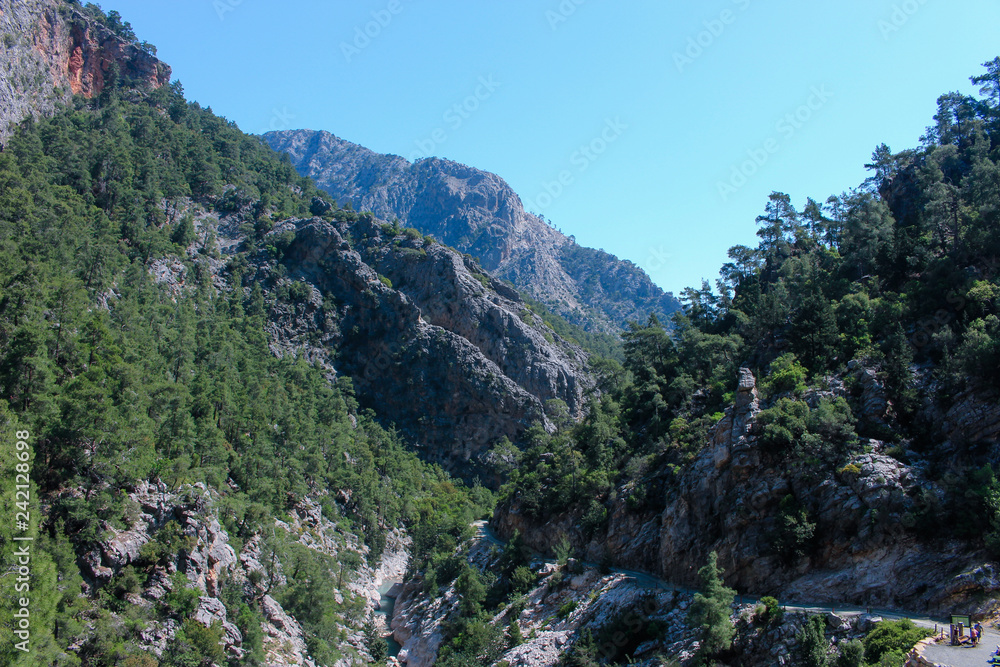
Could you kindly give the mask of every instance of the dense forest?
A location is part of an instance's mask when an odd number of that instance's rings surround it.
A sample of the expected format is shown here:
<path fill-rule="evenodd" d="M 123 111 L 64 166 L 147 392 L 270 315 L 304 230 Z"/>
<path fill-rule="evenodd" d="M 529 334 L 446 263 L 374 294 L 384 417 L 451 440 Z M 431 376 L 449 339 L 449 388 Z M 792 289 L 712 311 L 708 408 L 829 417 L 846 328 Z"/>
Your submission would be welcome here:
<path fill-rule="evenodd" d="M 146 92 L 118 80 L 93 101 L 80 100 L 48 120 L 26 123 L 0 154 L 0 346 L 0 412 L 9 432 L 28 431 L 31 458 L 19 464 L 12 436 L 2 440 L 2 505 L 13 517 L 15 472 L 30 473 L 30 531 L 22 532 L 6 521 L 0 531 L 0 545 L 7 553 L 15 534 L 35 538 L 31 575 L 33 654 L 17 652 L 4 625 L 3 664 L 153 665 L 155 661 L 134 643 L 146 620 L 172 617 L 183 625 L 159 665 L 199 665 L 222 660 L 219 627 L 207 628 L 188 619 L 199 594 L 181 583 L 150 609 L 126 601 L 184 545 L 185 536 L 168 523 L 142 550 L 142 557 L 101 586 L 83 582 L 77 560 L 111 529 L 128 529 L 138 511 L 127 495 L 142 479 L 209 493 L 230 536 L 236 540 L 262 538 L 287 575 L 284 583 L 269 592 L 305 625 L 311 654 L 325 663 L 337 659 L 344 626 L 360 626 L 359 603 L 339 571 L 360 565 L 356 558 L 332 564 L 272 526 L 307 495 L 319 502 L 327 518 L 358 538 L 358 553 L 377 563 L 390 530 L 437 534 L 446 549 L 489 504 L 489 491 L 468 489 L 407 451 L 399 438 L 357 407 L 349 378 L 336 378 L 300 358 L 275 358 L 267 344 L 264 295 L 244 277 L 245 254 L 230 255 L 219 271 L 226 284 L 213 283 L 210 264 L 223 264 L 210 231 L 196 231 L 192 209 L 231 212 L 249 199 L 244 224 L 259 239 L 276 220 L 309 213 L 316 187 L 296 174 L 288 162 L 211 111 L 185 101 L 179 85 Z M 261 661 L 259 603 L 267 581 L 232 586 L 224 592 L 230 619 L 236 619 L 250 649 L 239 665 Z M 162 257 L 176 258 L 184 267 L 186 287 L 177 291 L 151 277 L 150 264 Z M 9 619 L 17 600 L 12 577 L 0 578 L 2 615 Z M 335 209 L 330 215 L 358 216 Z"/>
<path fill-rule="evenodd" d="M 762 410 L 755 420 L 754 433 L 766 455 L 787 468 L 812 470 L 816 480 L 851 471 L 844 465 L 872 439 L 887 443 L 890 456 L 920 467 L 948 493 L 945 499 L 925 492 L 904 526 L 916 535 L 952 536 L 1000 555 L 1000 487 L 995 450 L 988 439 L 945 431 L 948 411 L 971 397 L 995 403 L 1000 386 L 1000 61 L 994 58 L 973 81 L 981 95 L 944 94 L 920 148 L 896 153 L 880 145 L 867 166 L 873 174 L 855 190 L 796 208 L 788 194 L 773 192 L 757 222 L 758 247 L 734 246 L 714 288 L 709 283 L 683 291 L 684 310 L 668 322 L 631 323 L 624 335 L 623 360 L 591 358 L 600 388 L 581 423 L 565 420 L 556 434 L 534 428 L 521 449 L 506 446 L 509 478 L 501 491 L 500 505 L 531 516 L 539 525 L 559 514 L 575 516 L 585 535 L 601 534 L 615 499 L 636 511 L 658 512 L 670 501 L 676 480 L 705 447 L 710 430 L 732 403 L 740 368 L 749 368 L 758 379 Z M 773 544 L 781 556 L 793 559 L 807 551 L 817 525 L 791 500 Z M 892 408 L 888 422 L 865 419 L 857 373 L 851 369 L 872 369 Z M 985 519 L 977 525 L 961 519 L 963 511 Z M 846 389 L 835 397 L 829 388 L 839 382 Z"/>
<path fill-rule="evenodd" d="M 574 422 L 556 400 L 547 407 L 558 429 L 551 433 L 537 424 L 518 443 L 502 442 L 494 450 L 501 486 L 500 507 L 529 517 L 542 527 L 561 515 L 572 516 L 585 537 L 602 534 L 616 499 L 635 512 L 659 512 L 669 502 L 677 479 L 705 448 L 709 432 L 733 402 L 740 368 L 749 368 L 758 379 L 762 410 L 756 418 L 755 434 L 766 455 L 790 467 L 812 470 L 816 480 L 840 472 L 870 437 L 889 444 L 888 453 L 907 463 L 921 463 L 948 492 L 947 503 L 927 492 L 906 527 L 917 534 L 955 537 L 1000 556 L 1000 485 L 994 467 L 999 463 L 987 441 L 943 435 L 940 416 L 968 394 L 996 399 L 1000 385 L 1000 58 L 985 64 L 986 74 L 971 78 L 981 89 L 979 98 L 953 93 L 944 95 L 921 148 L 895 153 L 882 144 L 866 166 L 874 173 L 858 189 L 795 209 L 789 195 L 775 191 L 757 220 L 759 245 L 733 247 L 714 287 L 707 283 L 683 291 L 684 310 L 669 321 L 630 322 L 619 347 L 581 339 L 591 352 L 590 366 L 598 381 L 583 421 Z M 483 573 L 442 556 L 422 561 L 426 594 L 440 596 L 442 579 L 454 579 L 463 603 L 439 658 L 444 665 L 470 665 L 497 660 L 505 649 L 504 629 L 493 618 L 519 608 L 535 581 L 516 532 L 495 569 Z M 803 654 L 796 664 L 819 665 L 901 664 L 904 652 L 925 633 L 909 623 L 880 625 L 881 630 L 828 656 L 821 623 L 809 623 L 800 636 Z M 690 619 L 707 628 L 702 660 L 725 652 L 733 638 L 727 615 L 735 592 L 724 587 L 713 557 L 702 573 L 702 601 Z M 790 563 L 808 550 L 817 526 L 790 495 L 773 548 Z M 874 369 L 893 409 L 889 423 L 864 419 L 855 368 Z M 560 664 L 597 666 L 600 637 L 584 634 Z M 565 537 L 555 546 L 555 558 L 564 566 L 573 549 Z M 838 381 L 845 383 L 847 398 L 823 391 Z M 767 598 L 760 618 L 777 613 L 777 600 Z M 987 519 L 979 526 L 961 520 L 964 511 Z M 513 623 L 505 637 L 521 641 Z"/>

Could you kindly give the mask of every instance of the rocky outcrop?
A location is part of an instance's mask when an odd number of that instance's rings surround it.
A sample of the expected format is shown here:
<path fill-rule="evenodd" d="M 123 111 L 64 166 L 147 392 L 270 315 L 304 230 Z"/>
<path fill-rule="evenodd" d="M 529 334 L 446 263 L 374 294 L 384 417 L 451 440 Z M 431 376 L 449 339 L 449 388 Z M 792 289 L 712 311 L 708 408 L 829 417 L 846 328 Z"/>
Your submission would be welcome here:
<path fill-rule="evenodd" d="M 758 405 L 752 377 L 743 371 L 736 403 L 712 432 L 710 448 L 687 470 L 663 514 L 658 559 L 659 573 L 670 579 L 693 584 L 693 576 L 711 550 L 717 551 L 728 583 L 743 591 L 814 602 L 842 602 L 943 611 L 957 604 L 974 604 L 973 597 L 955 587 L 985 559 L 985 554 L 970 553 L 967 544 L 941 542 L 906 528 L 913 525 L 914 495 L 919 488 L 933 493 L 937 487 L 917 470 L 881 453 L 881 442 L 869 441 L 869 452 L 857 454 L 833 476 L 819 474 L 815 468 L 774 458 L 761 451 L 751 425 Z M 774 543 L 781 530 L 782 501 L 791 495 L 815 524 L 815 539 L 804 558 L 789 560 L 778 555 Z M 979 580 L 981 593 L 996 590 L 995 581 L 988 577 Z"/>
<path fill-rule="evenodd" d="M 337 223 L 316 218 L 287 222 L 277 226 L 272 235 L 294 234 L 282 257 L 289 281 L 305 283 L 312 296 L 286 317 L 270 318 L 278 341 L 300 341 L 305 348 L 320 334 L 326 347 L 337 347 L 336 371 L 351 377 L 360 398 L 407 434 L 424 456 L 461 473 L 469 472 L 491 445 L 504 436 L 514 438 L 535 421 L 546 423 L 545 403 L 556 398 L 566 403 L 572 415 L 580 415 L 590 381 L 585 371 L 586 355 L 580 348 L 559 338 L 523 304 L 515 292 L 488 276 L 471 260 L 442 245 L 396 233 L 366 217 L 355 223 Z M 318 314 L 324 307 L 329 319 L 319 323 Z M 258 277 L 267 285 L 265 266 Z"/>
<path fill-rule="evenodd" d="M 518 503 L 499 507 L 494 514 L 491 525 L 497 534 L 508 537 L 516 532 L 523 536 L 527 545 L 539 553 L 551 554 L 564 536 L 575 546 L 576 551 L 584 560 L 596 563 L 611 558 L 617 566 L 630 569 L 653 571 L 658 557 L 661 516 L 654 511 L 636 511 L 628 507 L 624 499 L 618 498 L 611 502 L 606 529 L 595 534 L 586 534 L 582 528 L 580 511 L 548 515 L 543 524 L 522 512 Z"/>
<path fill-rule="evenodd" d="M 126 41 L 76 7 L 61 0 L 0 0 L 0 38 L 4 42 L 0 65 L 0 141 L 4 140 L 16 124 L 25 118 L 47 114 L 77 93 L 89 98 L 101 93 L 116 68 L 119 76 L 155 88 L 169 83 L 171 69 L 137 44 Z"/>
<path fill-rule="evenodd" d="M 531 566 L 539 578 L 536 586 L 525 594 L 519 607 L 508 604 L 494 611 L 492 622 L 496 627 L 508 627 L 512 621 L 517 623 L 525 642 L 507 649 L 495 664 L 529 667 L 556 665 L 587 629 L 599 638 L 603 629 L 613 626 L 627 628 L 630 636 L 625 640 L 613 633 L 598 650 L 613 658 L 619 650 L 628 650 L 641 664 L 659 654 L 691 658 L 698 645 L 685 620 L 691 597 L 678 593 L 651 589 L 624 574 L 601 574 L 595 569 L 580 570 L 574 573 L 559 570 L 554 563 L 536 560 Z M 395 638 L 402 646 L 398 659 L 408 667 L 427 667 L 434 665 L 449 622 L 457 617 L 460 599 L 453 586 L 446 587 L 441 594 L 433 598 L 423 593 L 421 580 L 417 578 L 407 583 L 397 601 L 392 626 Z M 473 566 L 484 572 L 496 570 L 500 552 L 484 539 L 475 538 L 469 548 L 468 559 Z M 652 624 L 663 629 L 662 634 L 642 642 L 632 642 L 633 636 L 640 634 Z"/>
<path fill-rule="evenodd" d="M 858 415 L 865 423 L 876 426 L 887 426 L 891 424 L 894 417 L 894 409 L 883 382 L 879 378 L 876 369 L 864 366 L 855 361 L 850 361 L 848 367 L 856 381 L 860 391 L 858 406 Z"/>
<path fill-rule="evenodd" d="M 611 509 L 607 531 L 585 540 L 579 529 L 579 515 L 557 516 L 540 525 L 519 513 L 516 506 L 499 508 L 492 522 L 499 534 L 506 537 L 518 529 L 532 548 L 547 552 L 564 533 L 587 558 L 596 560 L 604 548 L 615 565 L 652 573 L 680 585 L 696 585 L 696 573 L 714 550 L 729 585 L 744 593 L 817 603 L 847 603 L 941 613 L 960 608 L 972 613 L 989 611 L 1000 588 L 1000 579 L 987 554 L 970 549 L 967 542 L 942 540 L 920 531 L 916 523 L 918 496 L 944 498 L 944 491 L 921 470 L 886 454 L 884 444 L 876 440 L 863 441 L 861 449 L 836 470 L 761 450 L 755 423 L 761 407 L 753 374 L 743 369 L 733 404 L 709 434 L 707 447 L 683 472 L 667 495 L 663 512 L 656 518 L 645 512 L 631 512 L 616 500 Z M 802 543 L 802 558 L 779 549 L 790 505 L 801 509 L 814 528 L 813 536 Z M 872 417 L 888 418 L 887 405 L 873 376 L 863 392 Z"/>
<path fill-rule="evenodd" d="M 957 396 L 953 404 L 948 410 L 942 425 L 944 432 L 953 442 L 970 443 L 986 442 L 991 444 L 994 450 L 993 460 L 1000 460 L 1000 451 L 997 446 L 1000 442 L 1000 403 L 995 395 L 982 393 L 970 389 Z"/>
<path fill-rule="evenodd" d="M 369 210 L 381 218 L 401 222 L 473 256 L 495 277 L 507 280 L 572 321 L 597 330 L 620 331 L 628 320 L 646 320 L 651 313 L 663 319 L 680 308 L 677 300 L 654 285 L 641 268 L 601 251 L 581 247 L 537 216 L 525 211 L 520 198 L 500 176 L 447 160 L 431 158 L 412 163 L 398 156 L 378 154 L 326 132 L 300 130 L 268 133 L 263 137 L 274 149 L 288 153 L 299 172 L 312 178 L 342 204 L 352 203 L 356 210 Z"/>
<path fill-rule="evenodd" d="M 172 491 L 163 483 L 140 482 L 128 495 L 130 505 L 137 509 L 133 524 L 125 531 L 104 524 L 104 536 L 95 549 L 79 558 L 87 590 L 104 585 L 127 566 L 142 567 L 148 575 L 140 593 L 128 595 L 132 604 L 149 607 L 159 603 L 180 584 L 200 593 L 192 619 L 207 626 L 220 623 L 226 655 L 237 661 L 245 657 L 244 636 L 230 616 L 220 591 L 223 579 L 253 596 L 263 617 L 263 644 L 269 666 L 315 667 L 300 623 L 266 590 L 269 574 L 259 535 L 248 538 L 237 554 L 218 518 L 218 495 L 200 483 Z M 335 593 L 341 603 L 355 598 L 365 618 L 377 607 L 380 597 L 378 590 L 384 581 L 401 581 L 408 565 L 409 538 L 398 531 L 388 533 L 385 552 L 375 568 L 364 563 L 344 580 L 344 588 Z M 324 516 L 319 504 L 308 496 L 289 511 L 287 521 L 275 521 L 274 526 L 302 545 L 333 558 L 347 549 L 364 556 L 368 549 Z M 139 634 L 139 644 L 158 657 L 165 652 L 184 619 L 167 618 L 149 623 Z M 362 664 L 366 654 L 363 636 L 355 621 L 341 619 L 345 641 L 342 647 L 345 657 L 337 667 Z M 162 530 L 172 521 L 181 541 L 170 545 L 171 549 L 151 566 L 142 546 L 162 539 Z M 273 573 L 277 586 L 286 582 L 283 572 Z M 260 574 L 261 584 L 252 584 L 254 570 Z M 339 577 L 330 572 L 331 586 Z"/>

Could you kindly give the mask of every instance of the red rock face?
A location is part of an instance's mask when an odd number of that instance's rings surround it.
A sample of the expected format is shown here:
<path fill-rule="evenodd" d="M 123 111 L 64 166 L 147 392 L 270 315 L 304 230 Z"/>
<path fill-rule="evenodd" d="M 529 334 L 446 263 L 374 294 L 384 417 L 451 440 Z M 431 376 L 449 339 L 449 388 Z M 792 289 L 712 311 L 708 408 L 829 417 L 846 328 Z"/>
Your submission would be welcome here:
<path fill-rule="evenodd" d="M 72 54 L 68 63 L 68 71 L 71 88 L 74 94 L 79 94 L 82 90 L 81 73 L 84 61 L 82 47 L 79 46 L 74 49 Z"/>
<path fill-rule="evenodd" d="M 122 75 L 142 81 L 155 89 L 170 82 L 170 68 L 134 44 L 127 43 L 102 25 L 94 24 L 77 11 L 67 17 L 52 8 L 41 13 L 34 38 L 34 45 L 47 64 L 53 86 L 63 88 L 90 98 L 101 93 L 112 67 L 117 64 Z"/>

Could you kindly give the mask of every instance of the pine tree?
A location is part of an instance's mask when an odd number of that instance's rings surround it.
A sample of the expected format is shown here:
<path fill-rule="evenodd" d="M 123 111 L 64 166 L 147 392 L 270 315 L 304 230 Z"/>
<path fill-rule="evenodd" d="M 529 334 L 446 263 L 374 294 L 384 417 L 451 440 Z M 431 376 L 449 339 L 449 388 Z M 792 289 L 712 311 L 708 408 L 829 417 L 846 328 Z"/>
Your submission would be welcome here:
<path fill-rule="evenodd" d="M 735 591 L 725 586 L 721 577 L 722 571 L 717 567 L 718 554 L 713 551 L 709 556 L 707 564 L 698 571 L 701 582 L 701 591 L 696 594 L 689 612 L 689 624 L 701 630 L 699 655 L 702 661 L 731 648 L 735 631 L 731 618 L 731 606 L 735 597 Z"/>
<path fill-rule="evenodd" d="M 525 642 L 516 617 L 512 616 L 509 623 L 508 632 L 509 647 L 511 648 L 519 646 Z"/>
<path fill-rule="evenodd" d="M 366 623 L 364 627 L 365 646 L 375 663 L 381 663 L 388 655 L 388 644 L 386 639 L 380 631 L 374 619 L 369 619 Z"/>
<path fill-rule="evenodd" d="M 825 635 L 825 619 L 819 615 L 814 615 L 808 618 L 796 637 L 798 642 L 797 653 L 797 664 L 803 667 L 826 667 L 830 664 L 829 645 Z"/>

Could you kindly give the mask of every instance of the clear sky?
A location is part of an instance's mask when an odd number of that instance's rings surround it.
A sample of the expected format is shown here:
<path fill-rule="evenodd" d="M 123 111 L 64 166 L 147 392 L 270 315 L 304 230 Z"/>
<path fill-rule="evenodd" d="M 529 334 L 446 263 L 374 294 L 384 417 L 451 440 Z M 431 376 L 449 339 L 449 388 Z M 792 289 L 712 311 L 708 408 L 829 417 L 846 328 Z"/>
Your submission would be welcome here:
<path fill-rule="evenodd" d="M 715 277 L 730 245 L 755 243 L 755 219 L 772 190 L 786 191 L 800 208 L 808 196 L 820 200 L 858 185 L 867 175 L 863 165 L 880 142 L 896 150 L 915 147 L 934 114 L 938 95 L 951 91 L 975 92 L 968 79 L 1000 52 L 1000 2 L 993 0 L 843 0 L 836 2 L 597 0 L 105 0 L 104 10 L 118 9 L 142 39 L 153 43 L 192 98 L 255 134 L 272 129 L 320 128 L 372 149 L 409 157 L 436 154 L 504 176 L 531 209 L 585 245 L 602 248 L 643 267 L 660 286 L 673 292 Z"/>

